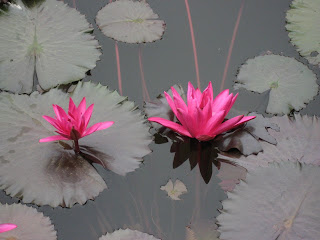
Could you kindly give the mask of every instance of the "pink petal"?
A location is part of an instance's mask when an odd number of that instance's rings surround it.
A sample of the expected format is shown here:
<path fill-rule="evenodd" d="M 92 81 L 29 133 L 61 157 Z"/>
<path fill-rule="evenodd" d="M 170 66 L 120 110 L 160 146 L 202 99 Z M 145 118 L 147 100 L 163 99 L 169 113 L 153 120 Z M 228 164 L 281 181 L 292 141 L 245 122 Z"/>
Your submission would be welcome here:
<path fill-rule="evenodd" d="M 73 101 L 71 97 L 70 96 L 69 102 L 68 115 L 73 115 L 74 111 L 75 113 L 76 107 L 76 106 Z"/>
<path fill-rule="evenodd" d="M 62 129 L 61 128 L 59 122 L 55 119 L 49 116 L 43 115 L 42 117 L 47 121 L 54 127 L 60 131 L 64 130 Z"/>
<path fill-rule="evenodd" d="M 202 101 L 203 96 L 201 91 L 199 91 L 201 90 L 197 88 L 195 91 L 194 96 L 195 94 L 194 98 L 197 100 L 197 105 L 200 106 Z"/>
<path fill-rule="evenodd" d="M 39 142 L 47 142 L 61 140 L 72 140 L 69 138 L 67 138 L 63 136 L 59 135 L 54 135 L 56 136 L 51 136 L 46 138 L 40 139 Z"/>
<path fill-rule="evenodd" d="M 179 108 L 177 110 L 179 115 L 183 120 L 181 123 L 185 130 L 186 129 L 192 136 L 196 136 L 197 132 L 198 132 L 197 121 L 196 116 L 197 118 L 197 114 L 195 111 L 195 114 L 190 114 L 183 112 L 183 110 Z M 194 102 L 196 102 L 196 99 L 194 99 Z"/>
<path fill-rule="evenodd" d="M 219 96 L 220 94 L 213 100 L 212 105 L 212 111 L 215 112 L 220 112 L 221 110 L 225 110 L 227 115 L 227 108 L 228 110 L 231 103 L 233 98 L 233 94 L 228 95 L 222 94 L 224 95 Z"/>
<path fill-rule="evenodd" d="M 166 98 L 168 103 L 172 110 L 175 115 L 177 116 L 177 110 L 173 100 L 172 99 L 170 95 L 166 92 L 164 92 Z"/>
<path fill-rule="evenodd" d="M 4 223 L 6 224 L 0 224 L 0 233 L 6 232 L 14 229 L 18 226 L 17 225 L 8 223 Z"/>
<path fill-rule="evenodd" d="M 233 97 L 228 109 L 226 110 L 226 114 L 228 114 L 228 113 L 234 104 L 239 94 L 238 93 Z"/>
<path fill-rule="evenodd" d="M 255 118 L 257 117 L 255 116 L 246 116 L 242 118 L 235 126 L 236 127 L 242 124 Z"/>
<path fill-rule="evenodd" d="M 219 112 L 214 114 L 211 119 L 207 122 L 204 133 L 211 136 L 216 135 L 218 135 L 214 133 L 216 129 L 220 126 L 224 119 L 225 115 L 225 110 L 223 110 Z"/>
<path fill-rule="evenodd" d="M 187 111 L 187 106 L 186 104 L 177 91 L 172 87 L 171 88 L 171 89 L 173 93 L 173 98 L 176 108 L 180 108 L 184 110 L 185 111 Z"/>
<path fill-rule="evenodd" d="M 85 113 L 86 109 L 86 99 L 84 96 L 83 98 L 79 105 L 77 109 L 78 111 L 81 115 Z"/>
<path fill-rule="evenodd" d="M 88 108 L 83 115 L 85 125 L 85 129 L 87 127 L 92 115 L 93 110 L 94 106 L 94 104 L 91 104 Z"/>
<path fill-rule="evenodd" d="M 187 99 L 188 104 L 189 106 L 189 101 L 194 98 L 195 90 L 191 82 L 188 82 L 188 86 Z"/>
<path fill-rule="evenodd" d="M 58 120 L 61 121 L 66 121 L 68 120 L 68 116 L 65 112 L 61 107 L 57 105 L 53 105 L 53 108 Z"/>
<path fill-rule="evenodd" d="M 178 133 L 185 136 L 192 137 L 190 133 L 181 125 L 176 123 L 162 118 L 156 117 L 152 117 L 148 119 L 149 121 L 156 122 Z"/>
<path fill-rule="evenodd" d="M 202 108 L 207 105 L 207 103 L 213 100 L 213 92 L 212 85 L 211 81 L 210 81 L 207 88 L 203 91 L 202 98 L 202 100 L 200 106 Z"/>
<path fill-rule="evenodd" d="M 92 126 L 86 130 L 82 136 L 82 137 L 87 136 L 97 131 L 106 129 L 113 125 L 114 123 L 113 121 L 109 121 L 107 122 L 103 122 L 97 123 Z"/>
<path fill-rule="evenodd" d="M 213 135 L 218 135 L 231 129 L 235 127 L 238 122 L 244 117 L 244 115 L 240 115 L 228 120 L 223 123 L 217 128 L 214 130 Z"/>
<path fill-rule="evenodd" d="M 212 103 L 213 107 L 213 111 L 216 112 L 218 111 L 216 109 L 222 104 L 220 103 L 225 101 L 225 100 L 229 95 L 229 89 L 225 89 L 225 90 L 218 94 L 215 99 L 214 99 Z"/>

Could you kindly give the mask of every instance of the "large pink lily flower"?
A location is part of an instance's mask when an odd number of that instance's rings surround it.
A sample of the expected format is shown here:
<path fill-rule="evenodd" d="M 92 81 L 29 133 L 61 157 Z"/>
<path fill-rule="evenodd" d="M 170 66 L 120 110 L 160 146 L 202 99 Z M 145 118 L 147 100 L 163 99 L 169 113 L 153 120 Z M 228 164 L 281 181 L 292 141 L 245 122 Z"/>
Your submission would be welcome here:
<path fill-rule="evenodd" d="M 10 231 L 16 228 L 17 226 L 13 224 L 7 223 L 3 224 L 0 224 L 0 233 L 1 233 L 5 232 Z"/>
<path fill-rule="evenodd" d="M 79 149 L 78 142 L 79 139 L 89 135 L 97 131 L 109 128 L 109 127 L 115 123 L 113 121 L 103 122 L 97 123 L 87 129 L 93 110 L 94 104 L 90 105 L 86 110 L 86 101 L 85 97 L 84 97 L 77 108 L 72 99 L 70 98 L 69 104 L 68 115 L 59 105 L 53 105 L 53 109 L 56 115 L 55 118 L 48 116 L 43 116 L 43 118 L 49 122 L 53 126 L 58 130 L 56 131 L 59 135 L 52 136 L 45 138 L 39 140 L 39 142 L 45 142 L 61 140 L 74 140 L 76 146 L 76 152 Z"/>
<path fill-rule="evenodd" d="M 173 94 L 173 101 L 170 95 L 165 92 L 164 93 L 169 105 L 181 124 L 173 122 L 169 120 L 157 117 L 152 117 L 147 120 L 156 122 L 182 135 L 197 139 L 200 141 L 207 141 L 213 139 L 218 135 L 238 126 L 246 122 L 255 118 L 255 116 L 248 116 L 240 115 L 225 121 L 223 121 L 236 100 L 238 95 L 229 94 L 229 90 L 227 89 L 222 92 L 215 98 L 213 98 L 213 91 L 211 81 L 203 93 L 198 89 L 194 89 L 193 85 L 189 82 L 188 86 L 187 101 L 187 105 L 176 90 L 172 87 L 171 87 Z"/>

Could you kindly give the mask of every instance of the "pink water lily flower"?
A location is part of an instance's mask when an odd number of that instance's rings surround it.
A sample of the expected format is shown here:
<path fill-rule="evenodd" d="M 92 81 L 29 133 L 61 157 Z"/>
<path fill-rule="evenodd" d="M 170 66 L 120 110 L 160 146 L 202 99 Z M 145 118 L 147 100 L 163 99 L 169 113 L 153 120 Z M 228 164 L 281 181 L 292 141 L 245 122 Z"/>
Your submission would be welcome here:
<path fill-rule="evenodd" d="M 1 233 L 5 232 L 10 231 L 16 228 L 17 226 L 13 224 L 7 223 L 3 224 L 0 224 L 0 233 Z"/>
<path fill-rule="evenodd" d="M 77 108 L 72 99 L 70 97 L 69 105 L 68 114 L 59 106 L 53 104 L 53 109 L 56 115 L 55 118 L 48 116 L 43 116 L 43 118 L 49 122 L 53 126 L 58 130 L 56 131 L 59 135 L 52 136 L 45 138 L 39 140 L 39 142 L 46 142 L 60 140 L 73 140 L 75 143 L 75 147 L 78 152 L 78 148 L 79 150 L 78 141 L 79 139 L 89 135 L 97 131 L 109 128 L 109 127 L 115 123 L 113 121 L 103 122 L 97 123 L 87 129 L 93 110 L 94 104 L 90 105 L 86 110 L 86 101 L 85 97 L 84 97 Z"/>
<path fill-rule="evenodd" d="M 147 120 L 156 122 L 182 135 L 197 139 L 200 141 L 207 141 L 213 139 L 218 135 L 238 126 L 246 122 L 255 118 L 255 116 L 248 116 L 240 115 L 225 121 L 223 121 L 236 100 L 238 95 L 229 94 L 229 90 L 227 89 L 222 92 L 215 98 L 213 98 L 213 91 L 211 81 L 203 93 L 198 89 L 194 89 L 193 85 L 189 82 L 188 86 L 187 101 L 187 105 L 175 89 L 171 87 L 173 94 L 173 101 L 170 95 L 165 92 L 164 93 L 170 107 L 181 124 L 173 122 L 169 120 L 157 117 L 152 117 Z"/>

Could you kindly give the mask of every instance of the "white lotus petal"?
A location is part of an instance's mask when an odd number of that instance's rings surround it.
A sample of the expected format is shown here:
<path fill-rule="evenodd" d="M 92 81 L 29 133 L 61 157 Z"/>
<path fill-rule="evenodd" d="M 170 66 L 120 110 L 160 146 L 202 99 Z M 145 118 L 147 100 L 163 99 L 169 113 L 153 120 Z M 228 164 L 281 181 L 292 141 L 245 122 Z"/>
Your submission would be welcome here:
<path fill-rule="evenodd" d="M 10 205 L 4 204 L 6 205 L 0 205 L 0 222 L 9 222 L 14 224 L 18 227 L 8 232 L 1 233 L 0 239 L 9 240 L 16 240 L 20 239 L 27 240 L 57 240 L 57 234 L 49 218 L 44 216 L 43 213 L 38 212 L 35 208 L 30 207 L 20 204 L 14 204 Z"/>
<path fill-rule="evenodd" d="M 281 164 L 272 164 L 268 167 L 259 169 L 248 173 L 246 181 L 237 185 L 234 192 L 228 193 L 228 199 L 223 201 L 223 212 L 217 218 L 221 234 L 220 239 L 237 240 L 241 239 L 252 240 L 274 240 L 278 239 L 285 240 L 309 240 L 318 239 L 320 235 L 320 206 L 318 200 L 320 196 L 320 187 L 318 183 L 320 176 L 320 167 L 312 165 L 308 165 L 297 163 L 285 162 Z"/>
<path fill-rule="evenodd" d="M 291 9 L 288 10 L 286 15 L 287 23 L 286 28 L 289 32 L 289 36 L 293 45 L 295 45 L 302 56 L 307 58 L 308 61 L 312 64 L 320 64 L 320 47 L 319 43 L 320 39 L 320 30 L 319 26 L 320 18 L 320 2 L 317 0 L 294 0 L 291 5 Z M 315 53 L 315 55 L 312 54 Z"/>
<path fill-rule="evenodd" d="M 120 229 L 118 230 L 117 230 L 112 233 L 108 233 L 105 235 L 99 238 L 99 240 L 159 240 L 159 239 L 154 237 L 154 236 L 144 233 L 140 232 L 136 230 L 127 229 L 123 230 L 124 229 Z"/>
<path fill-rule="evenodd" d="M 269 120 L 273 123 L 276 124 L 281 128 L 279 132 L 269 129 L 270 135 L 276 139 L 278 145 L 273 145 L 266 142 L 260 141 L 263 151 L 256 155 L 245 156 L 241 155 L 236 156 L 227 154 L 219 155 L 219 158 L 232 161 L 244 167 L 249 170 L 254 169 L 258 166 L 267 166 L 269 162 L 294 161 L 299 161 L 304 163 L 320 165 L 320 123 L 317 117 L 302 116 L 296 113 L 294 119 L 290 119 L 288 116 L 274 117 Z"/>
<path fill-rule="evenodd" d="M 217 230 L 217 226 L 214 221 L 210 220 L 208 220 L 200 219 L 191 224 L 190 226 L 186 227 L 186 240 L 218 240 L 220 234 Z"/>
<path fill-rule="evenodd" d="M 176 180 L 174 184 L 173 183 L 171 179 L 169 179 L 168 183 L 165 185 L 160 187 L 161 190 L 166 191 L 169 197 L 173 200 L 182 200 L 178 197 L 181 195 L 185 193 L 187 193 L 187 189 L 184 183 L 179 180 Z"/>
<path fill-rule="evenodd" d="M 48 204 L 54 207 L 60 205 L 70 207 L 76 203 L 84 204 L 88 199 L 93 199 L 107 186 L 93 167 L 80 156 L 76 156 L 72 150 L 63 149 L 71 142 L 59 142 L 38 143 L 39 139 L 53 135 L 55 130 L 50 124 L 43 119 L 42 115 L 53 115 L 52 104 L 57 104 L 66 109 L 68 104 L 70 95 L 56 89 L 53 89 L 42 95 L 36 92 L 32 93 L 30 97 L 26 95 L 14 95 L 6 93 L 1 93 L 0 109 L 2 113 L 0 117 L 0 133 L 3 137 L 0 141 L 0 187 L 5 190 L 7 194 L 22 198 L 25 203 L 33 202 L 40 205 Z M 148 128 L 144 123 L 144 119 L 140 112 L 136 110 L 133 103 L 120 96 L 115 92 L 111 92 L 105 87 L 91 83 L 79 83 L 71 95 L 77 105 L 85 95 L 88 104 L 95 103 L 91 123 L 114 120 L 116 123 L 109 129 L 95 133 L 80 140 L 80 144 L 90 153 L 100 159 L 108 168 L 117 173 L 123 175 L 138 168 L 143 156 L 150 152 L 148 145 L 151 141 Z"/>
<path fill-rule="evenodd" d="M 44 89 L 48 89 L 60 84 L 65 84 L 84 78 L 86 72 L 94 67 L 101 53 L 98 49 L 98 43 L 89 32 L 92 29 L 84 16 L 74 9 L 69 7 L 61 1 L 51 0 L 47 0 L 31 8 L 26 7 L 21 0 L 17 0 L 17 5 L 10 3 L 8 12 L 4 13 L 0 16 L 0 88 L 14 92 L 25 93 L 30 93 L 32 90 L 34 73 L 36 72 L 40 86 Z"/>
<path fill-rule="evenodd" d="M 237 82 L 234 86 L 235 89 L 241 88 L 245 88 L 251 91 L 261 93 L 270 90 L 269 102 L 266 111 L 269 113 L 277 114 L 288 113 L 293 109 L 298 111 L 306 106 L 306 103 L 310 102 L 318 92 L 318 86 L 316 82 L 317 78 L 315 74 L 306 66 L 292 58 L 276 55 L 265 55 L 263 56 L 259 56 L 248 60 L 240 69 L 236 82 Z"/>
<path fill-rule="evenodd" d="M 153 12 L 148 3 L 144 1 L 122 0 L 118 0 L 108 4 L 98 12 L 96 19 L 97 24 L 103 33 L 107 36 L 119 41 L 130 43 L 134 43 L 151 42 L 161 39 L 165 29 L 165 22 L 162 20 L 158 20 L 159 16 Z"/>

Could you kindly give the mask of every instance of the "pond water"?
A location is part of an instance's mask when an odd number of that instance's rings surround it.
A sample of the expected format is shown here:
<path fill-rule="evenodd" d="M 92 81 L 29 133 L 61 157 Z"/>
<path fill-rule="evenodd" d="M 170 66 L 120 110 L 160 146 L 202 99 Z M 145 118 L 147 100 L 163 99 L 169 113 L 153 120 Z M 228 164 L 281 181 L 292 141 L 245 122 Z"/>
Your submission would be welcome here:
<path fill-rule="evenodd" d="M 178 168 L 172 168 L 175 154 L 172 150 L 172 142 L 168 141 L 160 144 L 151 143 L 152 153 L 146 156 L 138 169 L 122 177 L 95 164 L 95 166 L 109 188 L 102 192 L 94 200 L 82 205 L 77 204 L 71 208 L 52 208 L 47 206 L 37 207 L 45 216 L 49 216 L 57 231 L 59 239 L 95 240 L 105 233 L 127 227 L 151 234 L 160 239 L 167 240 L 179 240 L 186 239 L 186 226 L 199 221 L 214 221 L 222 207 L 221 201 L 228 197 L 219 185 L 218 170 L 216 166 L 212 165 L 212 176 L 208 184 L 203 180 L 198 165 L 191 170 L 189 161 L 185 161 Z M 240 66 L 248 59 L 270 51 L 274 53 L 296 58 L 305 64 L 309 62 L 301 57 L 289 40 L 288 33 L 285 28 L 285 15 L 292 0 L 189 0 L 197 53 L 199 79 L 202 91 L 212 80 L 214 94 L 219 93 L 221 88 L 232 90 L 235 78 Z M 166 30 L 162 39 L 153 43 L 143 44 L 132 44 L 118 43 L 122 82 L 122 94 L 132 100 L 142 109 L 145 100 L 152 100 L 175 84 L 180 84 L 186 91 L 189 80 L 197 86 L 197 73 L 185 1 L 152 0 L 148 1 L 152 8 L 166 23 Z M 115 42 L 101 33 L 95 22 L 95 16 L 100 9 L 107 4 L 108 0 L 67 0 L 66 3 L 80 11 L 94 27 L 93 33 L 101 46 L 102 52 L 100 59 L 85 80 L 106 85 L 113 89 L 119 90 Z M 254 111 L 265 115 L 268 93 L 258 94 L 241 89 L 235 106 L 237 110 Z M 169 179 L 182 181 L 187 186 L 187 193 L 180 196 L 180 201 L 171 200 L 165 191 L 161 191 L 160 187 L 165 185 Z M 300 113 L 320 116 L 320 99 L 317 95 Z M 0 195 L 1 203 L 19 202 L 18 198 L 11 198 L 2 191 Z M 307 65 L 319 76 L 320 72 L 318 67 Z"/>

